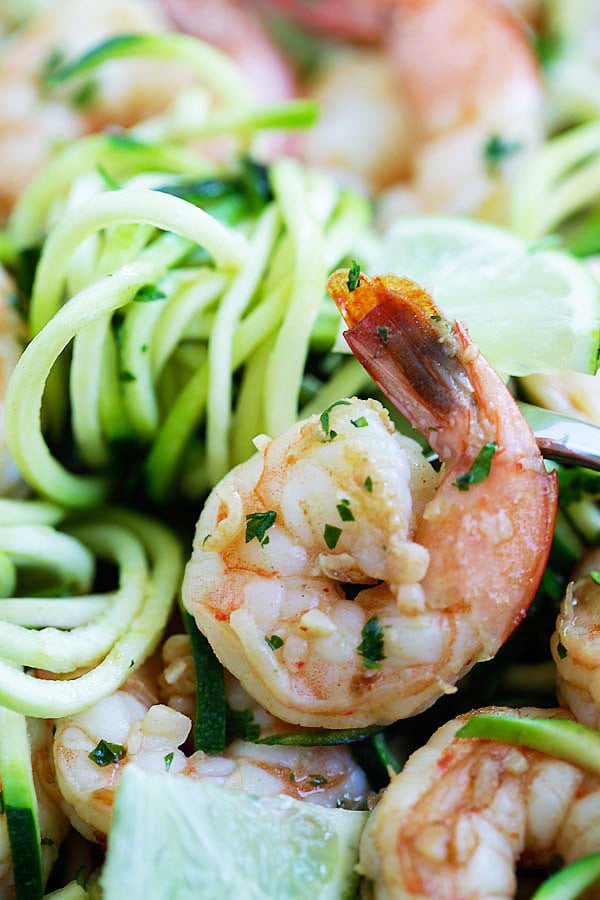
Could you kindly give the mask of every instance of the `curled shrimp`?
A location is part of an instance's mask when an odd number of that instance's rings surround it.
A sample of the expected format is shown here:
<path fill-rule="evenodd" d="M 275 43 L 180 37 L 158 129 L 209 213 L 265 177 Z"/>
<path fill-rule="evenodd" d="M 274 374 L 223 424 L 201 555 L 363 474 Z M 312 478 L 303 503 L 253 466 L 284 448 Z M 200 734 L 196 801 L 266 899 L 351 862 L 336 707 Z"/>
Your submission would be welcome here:
<path fill-rule="evenodd" d="M 389 188 L 380 198 L 380 217 L 386 223 L 402 213 L 418 211 L 479 212 L 495 220 L 507 215 L 506 185 L 543 138 L 543 88 L 538 64 L 523 26 L 510 11 L 492 0 L 375 0 L 365 3 L 347 4 L 332 0 L 308 4 L 289 0 L 275 0 L 277 5 L 317 30 L 374 44 L 332 57 L 311 87 L 325 110 L 319 125 L 306 137 L 305 152 L 310 161 L 327 164 L 359 175 L 373 189 Z M 355 95 L 359 103 L 357 116 L 347 114 L 348 107 L 354 109 Z M 357 126 L 369 140 L 356 141 Z M 395 157 L 388 149 L 394 139 L 398 149 Z M 369 145 L 361 154 L 354 148 L 356 143 Z"/>
<path fill-rule="evenodd" d="M 596 729 L 600 728 L 600 586 L 594 578 L 600 578 L 600 549 L 596 548 L 587 553 L 578 566 L 574 574 L 574 580 L 567 588 L 556 623 L 556 630 L 551 640 L 552 653 L 557 669 L 557 688 L 560 700 L 569 708 L 578 721 Z"/>
<path fill-rule="evenodd" d="M 57 720 L 53 751 L 54 764 L 64 810 L 73 825 L 85 838 L 103 844 L 109 830 L 116 787 L 125 767 L 130 763 L 147 770 L 205 780 L 260 796 L 283 794 L 325 806 L 365 807 L 368 791 L 365 775 L 344 747 L 316 747 L 264 746 L 240 740 L 233 741 L 221 756 L 209 756 L 199 750 L 187 756 L 182 747 L 189 736 L 192 724 L 190 718 L 170 706 L 159 703 L 153 678 L 141 671 L 130 678 L 119 691 L 79 715 Z M 230 683 L 228 699 L 233 708 L 251 709 L 260 718 L 255 706 Z M 185 661 L 189 647 L 183 642 L 170 650 L 170 665 L 177 658 Z M 103 741 L 112 746 L 105 755 Z"/>
<path fill-rule="evenodd" d="M 42 875 L 46 881 L 58 855 L 60 845 L 66 836 L 69 828 L 68 820 L 61 810 L 56 782 L 52 765 L 50 751 L 52 740 L 50 724 L 41 720 L 30 720 L 28 726 L 32 755 L 31 759 L 41 840 Z M 14 896 L 14 886 L 12 868 L 12 856 L 7 827 L 6 814 L 3 810 L 0 814 L 0 897 L 9 898 Z"/>
<path fill-rule="evenodd" d="M 157 66 L 153 60 L 115 60 L 101 69 L 81 87 L 64 92 L 49 91 L 43 80 L 45 72 L 111 36 L 122 33 L 162 32 L 167 23 L 154 5 L 135 0 L 105 0 L 101 3 L 79 0 L 53 0 L 46 8 L 33 15 L 21 29 L 7 39 L 0 63 L 0 211 L 8 211 L 29 180 L 48 158 L 54 145 L 111 125 L 129 126 L 162 110 L 186 81 L 176 66 Z"/>
<path fill-rule="evenodd" d="M 415 284 L 397 279 L 366 279 L 350 294 L 345 272 L 333 275 L 328 288 L 354 327 L 346 334 L 352 350 L 409 421 L 425 434 L 445 465 L 440 479 L 425 461 L 414 441 L 395 435 L 385 410 L 375 401 L 345 400 L 291 428 L 277 439 L 258 438 L 259 454 L 230 472 L 212 492 L 200 517 L 183 585 L 183 602 L 223 663 L 261 704 L 279 718 L 306 726 L 347 727 L 393 722 L 427 708 L 479 660 L 491 657 L 527 611 L 543 571 L 552 536 L 556 504 L 556 478 L 546 472 L 533 435 L 503 383 L 470 341 L 463 325 L 445 322 L 427 295 Z M 366 318 L 352 320 L 360 308 Z"/>
<path fill-rule="evenodd" d="M 567 864 L 600 849 L 600 782 L 575 766 L 532 750 L 491 741 L 456 739 L 456 733 L 474 713 L 468 713 L 440 727 L 425 746 L 412 755 L 402 772 L 393 779 L 368 822 L 361 844 L 359 869 L 374 889 L 364 893 L 379 900 L 484 900 L 511 900 L 518 890 L 515 869 L 517 861 L 528 867 L 547 867 L 558 853 Z M 559 710 L 493 708 L 482 712 L 546 718 L 569 717 Z"/>
<path fill-rule="evenodd" d="M 25 332 L 24 325 L 11 304 L 14 297 L 14 288 L 4 269 L 0 268 L 0 497 L 13 494 L 17 491 L 21 483 L 19 473 L 7 447 L 4 428 L 4 404 L 9 378 L 16 365 L 22 351 Z"/>

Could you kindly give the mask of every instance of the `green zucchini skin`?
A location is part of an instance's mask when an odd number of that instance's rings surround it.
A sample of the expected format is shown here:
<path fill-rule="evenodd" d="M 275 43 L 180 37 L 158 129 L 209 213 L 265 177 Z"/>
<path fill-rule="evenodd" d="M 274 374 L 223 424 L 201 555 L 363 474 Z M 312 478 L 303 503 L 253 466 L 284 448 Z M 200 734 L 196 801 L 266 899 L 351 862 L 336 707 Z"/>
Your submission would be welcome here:
<path fill-rule="evenodd" d="M 194 730 L 194 748 L 210 754 L 218 754 L 224 751 L 226 744 L 227 706 L 226 702 L 223 667 L 215 655 L 206 637 L 198 629 L 194 619 L 188 612 L 183 612 L 184 624 L 191 641 L 196 675 L 197 690 L 196 705 L 196 718 Z"/>
<path fill-rule="evenodd" d="M 7 827 L 11 851 L 16 900 L 40 900 L 43 896 L 43 882 L 37 802 L 33 781 L 30 747 L 25 716 L 0 707 L 0 776 Z"/>

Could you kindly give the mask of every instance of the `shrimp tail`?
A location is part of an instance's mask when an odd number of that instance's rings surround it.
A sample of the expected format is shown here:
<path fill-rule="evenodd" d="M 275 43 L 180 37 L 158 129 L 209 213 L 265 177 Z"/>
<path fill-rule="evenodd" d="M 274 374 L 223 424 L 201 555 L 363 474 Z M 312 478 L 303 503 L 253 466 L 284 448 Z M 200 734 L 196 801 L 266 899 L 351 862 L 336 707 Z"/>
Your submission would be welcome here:
<path fill-rule="evenodd" d="M 338 270 L 329 279 L 328 290 L 349 328 L 344 337 L 355 356 L 394 405 L 415 427 L 425 434 L 454 426 L 461 411 L 467 412 L 471 404 L 469 381 L 461 358 L 458 327 L 445 320 L 427 292 L 414 282 L 394 276 L 369 278 L 361 274 L 359 285 L 350 291 L 346 270 Z"/>

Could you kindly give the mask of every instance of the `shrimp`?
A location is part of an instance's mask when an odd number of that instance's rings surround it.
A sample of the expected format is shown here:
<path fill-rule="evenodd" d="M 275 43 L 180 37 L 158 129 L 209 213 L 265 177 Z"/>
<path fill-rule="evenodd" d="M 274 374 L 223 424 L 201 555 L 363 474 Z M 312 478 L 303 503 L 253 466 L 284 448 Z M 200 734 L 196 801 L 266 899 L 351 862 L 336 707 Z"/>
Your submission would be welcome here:
<path fill-rule="evenodd" d="M 559 698 L 571 711 L 580 722 L 596 729 L 600 729 L 600 673 L 598 664 L 600 657 L 600 586 L 589 574 L 600 571 L 600 548 L 595 548 L 586 554 L 574 572 L 574 580 L 567 588 L 556 623 L 556 630 L 551 640 L 551 648 L 557 671 L 557 689 Z"/>
<path fill-rule="evenodd" d="M 262 102 L 271 103 L 288 100 L 296 94 L 296 83 L 293 70 L 275 46 L 256 16 L 252 16 L 244 4 L 235 0 L 163 0 L 163 5 L 178 27 L 216 46 L 231 57 L 239 66 L 253 90 L 253 94 Z"/>
<path fill-rule="evenodd" d="M 9 453 L 5 438 L 4 425 L 4 401 L 10 376 L 16 365 L 22 351 L 25 334 L 24 324 L 12 306 L 12 300 L 14 296 L 14 288 L 4 269 L 0 265 L 0 497 L 12 494 L 18 493 L 22 483 L 17 467 Z"/>
<path fill-rule="evenodd" d="M 366 280 L 350 295 L 345 272 L 333 275 L 328 289 L 343 309 L 371 309 L 365 320 L 346 333 L 352 349 L 410 422 L 426 434 L 445 465 L 440 479 L 411 440 L 395 434 L 385 410 L 375 400 L 342 400 L 319 416 L 299 422 L 278 438 L 258 438 L 259 454 L 233 470 L 214 488 L 200 516 L 183 584 L 183 601 L 221 660 L 256 700 L 278 718 L 306 726 L 356 727 L 393 722 L 427 708 L 478 661 L 492 656 L 525 614 L 543 572 L 552 537 L 557 495 L 555 474 L 547 474 L 532 433 L 502 381 L 473 346 L 462 324 L 445 322 L 425 292 L 413 283 L 394 278 Z M 490 452 L 491 456 L 478 477 L 473 475 Z"/>
<path fill-rule="evenodd" d="M 413 753 L 402 772 L 393 779 L 369 820 L 360 845 L 360 869 L 366 880 L 366 895 L 380 900 L 428 900 L 484 900 L 508 900 L 516 895 L 517 884 L 514 865 L 519 861 L 527 867 L 547 867 L 557 853 L 568 863 L 600 849 L 600 781 L 571 764 L 550 757 L 540 752 L 490 741 L 456 739 L 456 733 L 474 713 L 468 713 L 442 726 L 424 747 Z M 569 717 L 559 710 L 493 708 L 482 712 L 546 718 Z"/>
<path fill-rule="evenodd" d="M 32 768 L 35 791 L 38 803 L 38 817 L 42 842 L 41 849 L 43 878 L 47 879 L 57 858 L 60 845 L 66 836 L 70 826 L 60 807 L 57 788 L 51 761 L 50 749 L 52 741 L 50 724 L 41 720 L 30 720 L 28 724 L 32 755 Z M 12 854 L 8 835 L 6 813 L 0 812 L 0 897 L 12 897 L 14 893 L 12 869 Z"/>
<path fill-rule="evenodd" d="M 125 767 L 131 763 L 146 770 L 204 780 L 261 796 L 283 794 L 325 806 L 366 807 L 368 790 L 365 776 L 345 747 L 264 746 L 240 740 L 233 741 L 221 756 L 209 756 L 198 750 L 187 757 L 181 748 L 188 738 L 192 724 L 190 718 L 172 707 L 159 703 L 152 680 L 145 671 L 131 677 L 120 690 L 81 714 L 57 720 L 53 751 L 54 764 L 64 810 L 74 827 L 87 839 L 103 844 L 109 830 L 116 787 Z M 109 756 L 106 764 L 98 764 L 89 756 L 102 742 L 109 742 L 116 750 L 116 757 Z M 229 701 L 236 708 L 249 708 L 248 698 L 229 684 Z M 177 656 L 184 660 L 189 647 L 181 641 L 170 661 Z"/>
<path fill-rule="evenodd" d="M 489 0 L 375 0 L 355 6 L 331 0 L 308 5 L 289 0 L 279 0 L 278 5 L 310 26 L 346 37 L 372 41 L 376 47 L 334 56 L 310 88 L 324 105 L 324 116 L 306 138 L 303 151 L 310 162 L 335 166 L 358 175 L 373 190 L 389 189 L 380 197 L 380 220 L 385 223 L 408 211 L 477 212 L 498 220 L 507 216 L 506 186 L 543 138 L 543 88 L 539 68 L 524 28 L 510 11 Z M 368 144 L 369 152 L 357 153 L 354 144 Z M 395 157 L 388 147 L 395 136 L 398 150 Z M 345 117 L 342 140 L 335 134 Z M 372 73 L 378 56 L 378 78 Z M 333 115 L 329 112 L 334 103 L 339 104 Z M 357 134 L 368 135 L 368 140 L 357 139 Z M 359 97 L 358 114 L 353 102 Z"/>
<path fill-rule="evenodd" d="M 46 160 L 56 144 L 111 125 L 129 126 L 162 110 L 186 82 L 187 75 L 176 66 L 157 66 L 153 60 L 117 60 L 103 67 L 79 90 L 75 89 L 68 94 L 49 92 L 44 85 L 44 72 L 52 66 L 71 58 L 102 40 L 118 33 L 160 32 L 166 28 L 166 21 L 154 6 L 137 0 L 106 0 L 102 3 L 78 0 L 56 0 L 31 18 L 23 28 L 7 39 L 0 64 L 0 211 L 7 212 L 30 179 Z"/>

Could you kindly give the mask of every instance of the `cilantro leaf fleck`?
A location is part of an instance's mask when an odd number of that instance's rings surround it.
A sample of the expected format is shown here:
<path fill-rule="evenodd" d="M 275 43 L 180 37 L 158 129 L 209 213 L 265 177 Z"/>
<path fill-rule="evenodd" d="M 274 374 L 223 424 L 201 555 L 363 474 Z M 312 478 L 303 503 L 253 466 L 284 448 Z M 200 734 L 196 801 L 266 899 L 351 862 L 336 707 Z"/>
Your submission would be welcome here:
<path fill-rule="evenodd" d="M 281 648 L 283 646 L 284 642 L 282 638 L 279 635 L 273 634 L 270 638 L 265 636 L 265 640 L 270 649 L 274 651 Z"/>
<path fill-rule="evenodd" d="M 600 571 L 596 570 L 589 571 L 589 575 L 591 579 L 595 584 L 599 584 L 600 586 Z"/>
<path fill-rule="evenodd" d="M 387 343 L 389 334 L 388 328 L 384 326 L 377 326 L 377 332 L 379 336 L 384 343 Z"/>
<path fill-rule="evenodd" d="M 337 432 L 330 430 L 329 425 L 330 423 L 329 414 L 335 407 L 345 405 L 351 405 L 349 401 L 345 400 L 338 400 L 325 409 L 320 417 L 320 425 L 323 432 L 325 442 L 326 441 L 331 441 L 337 436 Z"/>
<path fill-rule="evenodd" d="M 343 499 L 336 507 L 341 520 L 347 522 L 351 521 L 355 521 L 355 517 L 350 508 L 350 501 L 347 499 Z"/>
<path fill-rule="evenodd" d="M 361 271 L 360 266 L 356 260 L 352 260 L 352 263 L 349 272 L 347 282 L 348 290 L 352 293 L 359 285 L 360 281 L 360 277 Z"/>
<path fill-rule="evenodd" d="M 336 526 L 326 524 L 324 528 L 324 539 L 327 546 L 330 550 L 334 550 L 342 533 L 342 529 Z"/>
<path fill-rule="evenodd" d="M 96 747 L 88 755 L 93 762 L 100 767 L 104 767 L 117 762 L 124 758 L 126 754 L 125 748 L 121 745 L 105 741 L 104 739 L 101 739 Z"/>
<path fill-rule="evenodd" d="M 506 140 L 497 134 L 492 134 L 484 144 L 483 153 L 484 159 L 489 175 L 497 175 L 506 159 L 519 152 L 522 148 L 522 142 Z"/>
<path fill-rule="evenodd" d="M 320 787 L 328 783 L 328 778 L 323 775 L 315 774 L 309 776 L 309 785 L 316 787 Z"/>
<path fill-rule="evenodd" d="M 265 534 L 272 526 L 276 520 L 276 511 L 269 511 L 265 512 L 257 512 L 246 515 L 246 521 L 245 544 L 256 538 L 262 547 L 269 543 L 269 537 Z"/>
<path fill-rule="evenodd" d="M 168 772 L 170 770 L 174 755 L 172 751 L 167 754 L 164 757 L 165 770 Z"/>
<path fill-rule="evenodd" d="M 481 449 L 477 455 L 469 471 L 458 477 L 453 484 L 461 491 L 467 491 L 470 485 L 480 483 L 486 480 L 490 472 L 493 457 L 497 449 L 497 445 L 492 442 L 487 442 Z"/>
<path fill-rule="evenodd" d="M 385 659 L 384 646 L 384 636 L 383 629 L 376 616 L 368 620 L 361 631 L 362 641 L 358 646 L 357 651 L 363 658 L 365 668 L 371 669 L 380 668 L 381 661 Z"/>
<path fill-rule="evenodd" d="M 368 427 L 368 423 L 367 419 L 363 416 L 362 416 L 354 420 L 351 420 L 351 424 L 356 428 L 361 428 Z"/>
<path fill-rule="evenodd" d="M 364 487 L 367 492 L 372 493 L 373 489 L 373 484 L 371 476 L 367 476 L 365 479 L 364 483 Z"/>

